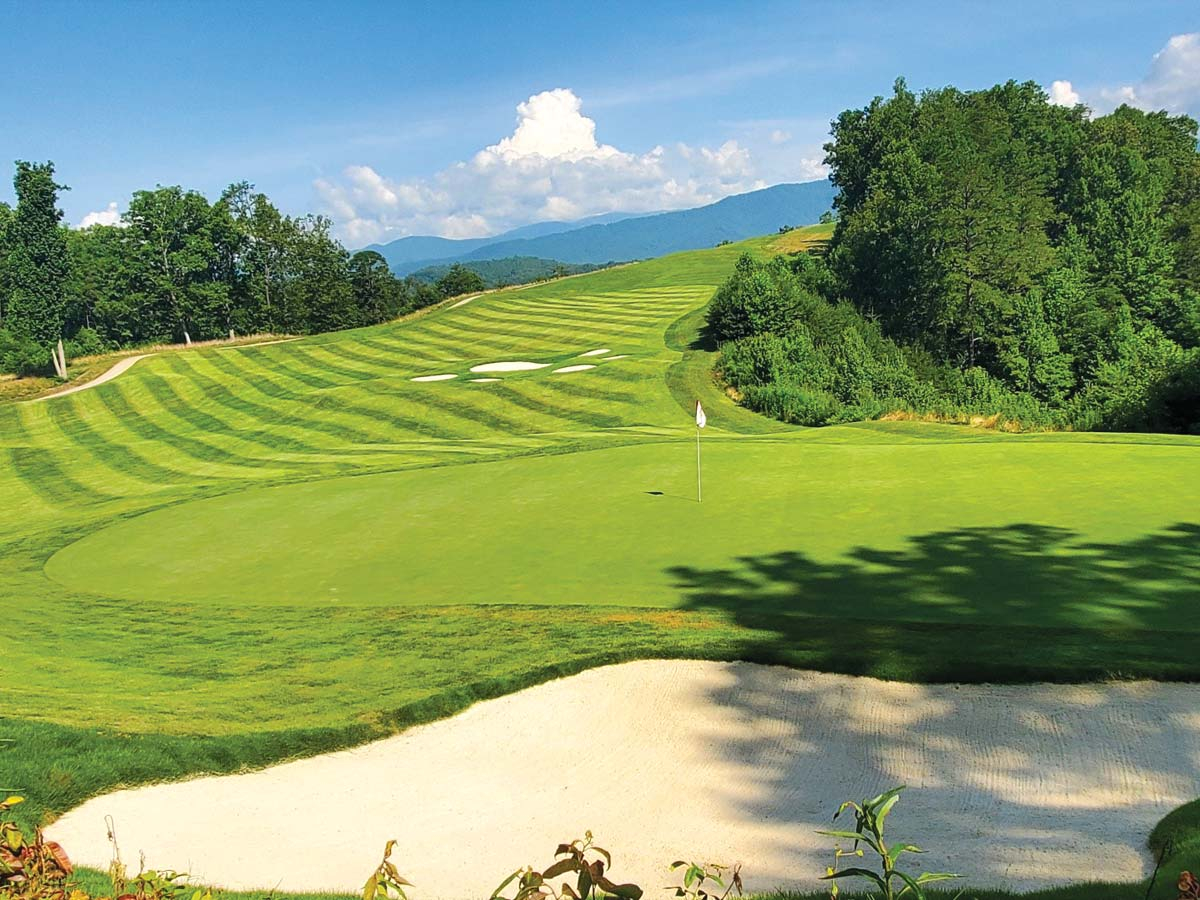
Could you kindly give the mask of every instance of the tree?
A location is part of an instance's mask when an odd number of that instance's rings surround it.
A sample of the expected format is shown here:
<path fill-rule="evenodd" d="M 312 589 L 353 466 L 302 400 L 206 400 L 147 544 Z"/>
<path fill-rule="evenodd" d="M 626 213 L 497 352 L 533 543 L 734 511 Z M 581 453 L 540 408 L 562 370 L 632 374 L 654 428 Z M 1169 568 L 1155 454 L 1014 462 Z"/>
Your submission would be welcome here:
<path fill-rule="evenodd" d="M 743 254 L 735 265 L 734 273 L 718 289 L 709 305 L 708 320 L 710 331 L 718 341 L 728 341 L 769 332 L 784 333 L 796 319 L 799 309 L 805 298 L 796 275 L 781 257 L 768 262 L 758 262 L 748 254 Z"/>
<path fill-rule="evenodd" d="M 11 250 L 10 236 L 14 214 L 13 209 L 7 204 L 0 201 L 0 328 L 4 328 L 9 299 L 10 288 L 9 268 L 8 261 Z"/>
<path fill-rule="evenodd" d="M 484 287 L 483 279 L 475 272 L 460 263 L 455 263 L 436 283 L 436 287 L 440 295 L 444 298 L 482 291 Z"/>
<path fill-rule="evenodd" d="M 190 341 L 192 334 L 214 338 L 222 333 L 228 305 L 228 286 L 216 277 L 220 261 L 213 239 L 213 213 L 207 201 L 199 192 L 160 186 L 154 190 L 135 192 L 125 215 L 131 248 L 145 283 L 145 288 L 159 308 L 161 320 L 179 337 Z"/>
<path fill-rule="evenodd" d="M 349 277 L 361 324 L 374 324 L 386 321 L 396 315 L 402 306 L 403 294 L 401 285 L 393 276 L 384 257 L 376 251 L 364 250 L 351 255 L 348 265 Z"/>
<path fill-rule="evenodd" d="M 54 163 L 36 164 L 18 161 L 14 183 L 18 202 L 7 228 L 9 298 L 5 324 L 16 335 L 46 347 L 47 351 L 62 338 L 66 307 L 64 287 L 69 271 L 67 247 L 61 224 L 62 212 L 57 206 L 57 195 L 64 187 L 54 182 Z"/>
<path fill-rule="evenodd" d="M 330 236 L 331 222 L 326 217 L 308 216 L 298 220 L 288 220 L 290 233 L 285 255 L 287 273 L 283 296 L 284 306 L 282 326 L 291 332 L 321 332 L 354 327 L 359 324 L 354 295 L 349 279 L 346 250 Z"/>

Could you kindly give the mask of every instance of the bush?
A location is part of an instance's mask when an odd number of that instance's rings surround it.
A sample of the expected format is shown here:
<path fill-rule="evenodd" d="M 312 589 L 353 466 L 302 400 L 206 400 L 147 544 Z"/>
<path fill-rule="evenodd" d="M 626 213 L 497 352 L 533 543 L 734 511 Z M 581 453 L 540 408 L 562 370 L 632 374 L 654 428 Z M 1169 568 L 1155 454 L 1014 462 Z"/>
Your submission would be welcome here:
<path fill-rule="evenodd" d="M 114 348 L 94 329 L 85 327 L 80 329 L 72 338 L 64 343 L 65 354 L 69 358 L 98 355 L 107 352 Z"/>
<path fill-rule="evenodd" d="M 709 305 L 708 322 L 710 330 L 719 341 L 735 340 L 767 332 L 783 332 L 795 321 L 802 306 L 815 302 L 816 298 L 806 295 L 785 259 L 777 257 L 766 263 L 757 261 L 748 254 L 743 254 L 736 263 L 734 273 L 718 289 Z"/>
<path fill-rule="evenodd" d="M 15 374 L 21 377 L 52 375 L 54 371 L 50 349 L 39 344 L 30 339 L 17 336 L 5 330 L 0 330 L 0 372 Z"/>

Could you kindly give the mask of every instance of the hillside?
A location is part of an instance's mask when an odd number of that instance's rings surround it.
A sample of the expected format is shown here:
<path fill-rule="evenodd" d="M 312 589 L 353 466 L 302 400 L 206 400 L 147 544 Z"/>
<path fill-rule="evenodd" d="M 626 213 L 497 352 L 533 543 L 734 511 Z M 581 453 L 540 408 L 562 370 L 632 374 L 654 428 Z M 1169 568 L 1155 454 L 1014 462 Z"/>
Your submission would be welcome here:
<path fill-rule="evenodd" d="M 406 274 L 433 264 L 523 256 L 541 257 L 568 263 L 603 263 L 616 260 L 645 259 L 677 252 L 714 246 L 722 241 L 737 241 L 777 231 L 780 226 L 814 223 L 832 204 L 835 189 L 827 180 L 795 184 L 784 184 L 730 197 L 708 206 L 586 225 L 538 235 L 509 233 L 497 239 L 480 239 L 476 242 L 448 242 L 438 238 L 407 238 L 375 249 L 383 255 L 396 274 Z M 429 255 L 419 259 L 413 254 L 426 248 L 438 253 L 445 251 L 454 254 L 440 258 Z"/>

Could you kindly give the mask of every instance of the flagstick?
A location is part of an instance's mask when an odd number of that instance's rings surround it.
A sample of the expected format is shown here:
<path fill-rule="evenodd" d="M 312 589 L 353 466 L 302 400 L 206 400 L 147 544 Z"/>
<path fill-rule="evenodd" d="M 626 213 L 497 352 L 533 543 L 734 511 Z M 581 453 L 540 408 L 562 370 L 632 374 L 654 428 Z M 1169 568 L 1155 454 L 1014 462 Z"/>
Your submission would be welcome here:
<path fill-rule="evenodd" d="M 697 438 L 697 495 L 698 503 L 702 503 L 702 491 L 701 468 L 701 451 L 700 442 L 701 428 L 698 426 L 696 430 Z"/>

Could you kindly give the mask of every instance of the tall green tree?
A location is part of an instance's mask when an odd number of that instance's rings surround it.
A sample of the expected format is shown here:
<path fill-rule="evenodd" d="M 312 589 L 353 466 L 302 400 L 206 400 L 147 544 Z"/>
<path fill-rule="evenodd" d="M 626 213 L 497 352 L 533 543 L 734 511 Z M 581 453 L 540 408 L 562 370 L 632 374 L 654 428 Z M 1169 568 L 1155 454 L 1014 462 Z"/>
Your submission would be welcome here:
<path fill-rule="evenodd" d="M 17 206 L 7 227 L 8 256 L 7 261 L 9 292 L 6 326 L 18 336 L 46 345 L 47 350 L 63 337 L 66 303 L 64 287 L 69 271 L 67 246 L 62 226 L 62 211 L 57 207 L 58 192 L 66 188 L 54 182 L 54 165 L 50 162 L 40 164 L 18 161 L 14 178 Z"/>
<path fill-rule="evenodd" d="M 145 287 L 160 308 L 162 319 L 173 331 L 177 338 L 216 337 L 224 332 L 227 320 L 229 285 L 220 278 L 220 255 L 214 242 L 214 217 L 212 209 L 202 194 L 173 186 L 134 193 L 125 217 L 128 226 L 127 237 L 145 282 Z"/>
<path fill-rule="evenodd" d="M 13 209 L 7 204 L 0 201 L 0 329 L 5 327 L 5 318 L 9 302 L 10 286 L 9 267 L 8 260 L 11 249 L 10 240 L 10 235 L 13 216 Z"/>

